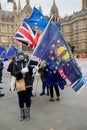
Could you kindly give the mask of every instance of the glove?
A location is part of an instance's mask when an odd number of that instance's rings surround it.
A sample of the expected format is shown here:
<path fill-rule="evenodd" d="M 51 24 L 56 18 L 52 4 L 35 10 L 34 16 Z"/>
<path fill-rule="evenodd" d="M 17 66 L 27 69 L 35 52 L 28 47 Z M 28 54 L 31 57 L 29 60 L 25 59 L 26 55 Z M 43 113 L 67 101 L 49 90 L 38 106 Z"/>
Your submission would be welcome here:
<path fill-rule="evenodd" d="M 23 74 L 24 74 L 29 71 L 27 67 L 26 67 L 22 69 L 21 72 Z"/>
<path fill-rule="evenodd" d="M 33 74 L 37 74 L 35 73 L 38 72 L 39 68 L 37 65 L 34 69 L 33 67 Z"/>

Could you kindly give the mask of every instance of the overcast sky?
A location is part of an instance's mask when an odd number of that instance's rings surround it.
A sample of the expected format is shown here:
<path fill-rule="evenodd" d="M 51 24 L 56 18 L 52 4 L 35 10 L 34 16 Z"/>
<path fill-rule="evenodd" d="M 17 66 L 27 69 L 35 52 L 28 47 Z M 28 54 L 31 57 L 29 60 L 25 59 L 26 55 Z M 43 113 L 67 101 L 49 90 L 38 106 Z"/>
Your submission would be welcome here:
<path fill-rule="evenodd" d="M 59 14 L 62 18 L 63 17 L 66 15 L 70 15 L 74 12 L 80 11 L 82 7 L 82 0 L 55 0 L 55 2 L 57 6 L 59 11 Z M 37 9 L 38 8 L 40 4 L 42 8 L 42 10 L 44 15 L 49 15 L 50 14 L 50 10 L 52 6 L 53 2 L 53 0 L 30 0 L 30 4 L 33 9 L 34 5 Z M 10 3 L 6 4 L 8 3 L 6 1 L 8 0 L 0 0 L 0 1 L 2 4 L 4 10 L 7 9 L 5 10 L 9 9 L 7 10 L 12 10 L 12 4 Z M 27 0 L 20 0 L 21 2 L 22 7 L 25 5 L 25 1 Z M 18 4 L 18 0 L 14 0 L 17 2 Z"/>

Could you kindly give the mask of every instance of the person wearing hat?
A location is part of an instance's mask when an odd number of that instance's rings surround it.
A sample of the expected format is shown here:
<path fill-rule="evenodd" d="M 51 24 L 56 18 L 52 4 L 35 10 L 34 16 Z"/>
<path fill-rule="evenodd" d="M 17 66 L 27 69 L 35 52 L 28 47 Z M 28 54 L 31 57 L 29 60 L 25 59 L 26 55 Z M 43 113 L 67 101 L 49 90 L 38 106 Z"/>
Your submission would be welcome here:
<path fill-rule="evenodd" d="M 30 118 L 30 114 L 31 100 L 32 86 L 33 85 L 32 76 L 33 74 L 32 69 L 30 65 L 31 64 L 27 64 L 27 61 L 24 55 L 23 51 L 19 51 L 18 54 L 18 58 L 16 63 L 13 68 L 13 71 L 16 77 L 16 81 L 18 81 L 22 79 L 24 79 L 26 88 L 26 90 L 19 92 L 17 92 L 19 101 L 20 113 L 21 113 L 20 116 L 20 121 L 23 121 L 24 119 L 29 120 Z M 29 70 L 24 69 L 26 68 L 26 64 L 28 69 Z"/>

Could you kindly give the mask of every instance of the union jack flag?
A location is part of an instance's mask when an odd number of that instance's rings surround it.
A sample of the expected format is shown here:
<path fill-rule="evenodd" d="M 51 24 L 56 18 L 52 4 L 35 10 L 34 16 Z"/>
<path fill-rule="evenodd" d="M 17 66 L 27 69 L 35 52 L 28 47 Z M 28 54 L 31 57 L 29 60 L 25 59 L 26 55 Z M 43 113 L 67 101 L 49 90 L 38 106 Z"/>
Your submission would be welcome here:
<path fill-rule="evenodd" d="M 37 43 L 39 39 L 40 36 L 41 35 L 32 29 L 31 28 L 26 22 L 23 22 L 20 26 L 16 33 L 15 34 L 13 38 L 27 45 L 31 48 L 33 48 Z"/>

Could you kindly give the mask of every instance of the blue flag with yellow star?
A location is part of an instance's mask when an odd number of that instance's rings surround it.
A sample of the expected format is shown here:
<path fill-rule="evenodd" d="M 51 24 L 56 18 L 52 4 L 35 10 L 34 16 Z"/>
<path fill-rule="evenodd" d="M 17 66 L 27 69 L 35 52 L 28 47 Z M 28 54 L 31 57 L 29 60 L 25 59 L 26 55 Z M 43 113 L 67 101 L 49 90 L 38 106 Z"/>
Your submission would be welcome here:
<path fill-rule="evenodd" d="M 38 57 L 42 60 L 45 60 L 50 63 L 54 65 L 56 66 L 54 67 L 58 67 L 58 66 L 62 60 L 64 61 L 68 61 L 70 58 L 70 54 L 68 50 L 68 45 L 60 31 L 58 29 L 53 23 L 49 22 L 49 23 L 40 40 L 34 51 L 33 55 L 37 56 Z"/>
<path fill-rule="evenodd" d="M 16 56 L 17 56 L 18 49 L 17 49 L 12 45 L 10 45 L 4 57 L 4 61 L 6 61 L 10 58 Z"/>
<path fill-rule="evenodd" d="M 28 18 L 26 18 L 22 21 L 24 21 L 32 27 L 38 29 L 42 31 L 44 31 L 44 30 L 48 23 L 48 21 L 40 11 L 35 7 L 33 9 L 32 15 Z M 61 29 L 61 25 L 58 23 L 56 23 L 57 28 L 60 30 Z"/>
<path fill-rule="evenodd" d="M 59 87 L 63 90 L 65 86 L 65 81 L 61 76 L 58 71 L 59 70 L 57 70 L 53 67 L 49 65 L 46 65 L 43 70 L 44 72 L 45 84 L 50 87 L 55 85 L 59 85 Z"/>
<path fill-rule="evenodd" d="M 33 53 L 33 55 L 37 56 L 38 57 L 42 60 L 46 60 L 47 61 L 45 62 L 56 69 L 60 68 L 63 72 L 64 74 L 67 78 L 70 83 L 70 86 L 76 91 L 77 91 L 82 87 L 85 82 L 83 78 L 82 79 L 82 74 L 76 62 L 75 61 L 74 57 L 71 54 L 71 52 L 69 48 L 68 44 L 61 33 L 55 25 L 50 21 L 45 30 L 43 33 L 43 34 L 37 46 L 36 47 L 36 48 Z"/>

